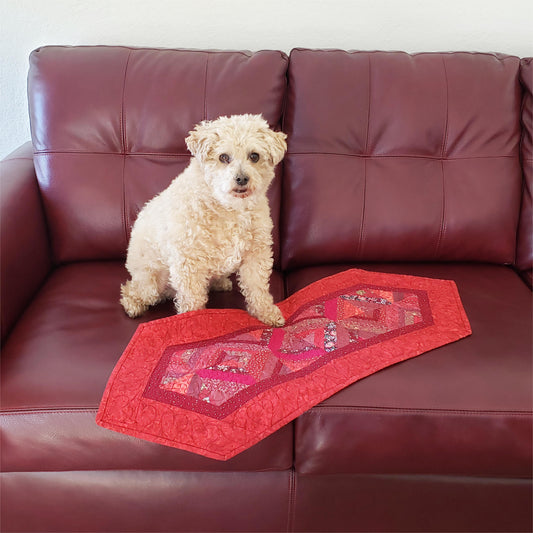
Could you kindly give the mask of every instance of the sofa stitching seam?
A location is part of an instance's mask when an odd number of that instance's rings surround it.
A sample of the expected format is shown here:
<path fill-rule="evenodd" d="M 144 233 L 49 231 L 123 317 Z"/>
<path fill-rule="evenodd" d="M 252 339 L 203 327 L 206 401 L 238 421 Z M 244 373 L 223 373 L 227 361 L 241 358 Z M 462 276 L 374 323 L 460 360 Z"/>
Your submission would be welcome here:
<path fill-rule="evenodd" d="M 364 151 L 365 155 L 368 155 L 368 143 L 370 135 L 370 126 L 371 104 L 371 67 L 370 54 L 368 57 L 368 92 L 367 115 L 367 127 L 366 132 L 365 147 Z"/>
<path fill-rule="evenodd" d="M 43 150 L 35 152 L 36 156 L 68 155 L 109 156 L 146 157 L 167 157 L 171 158 L 190 157 L 190 154 L 186 153 L 152 152 L 112 152 L 96 151 L 68 150 Z"/>
<path fill-rule="evenodd" d="M 476 416 L 485 415 L 526 417 L 530 417 L 533 413 L 533 411 L 520 411 L 472 410 L 448 409 L 430 409 L 408 408 L 381 407 L 371 408 L 348 406 L 343 407 L 337 406 L 315 406 L 306 412 L 318 416 L 322 416 L 323 411 L 353 412 L 372 413 L 403 414 L 424 414 L 459 415 Z"/>
<path fill-rule="evenodd" d="M 440 161 L 441 173 L 441 186 L 442 194 L 441 211 L 441 215 L 440 226 L 437 240 L 435 250 L 435 258 L 439 258 L 439 254 L 446 231 L 446 194 L 444 162 L 443 160 Z"/>
<path fill-rule="evenodd" d="M 288 498 L 289 496 L 288 507 L 288 511 L 287 532 L 294 532 L 295 514 L 296 488 L 296 479 L 295 470 L 293 466 L 289 472 L 289 491 Z"/>
<path fill-rule="evenodd" d="M 441 215 L 440 226 L 435 248 L 435 258 L 438 258 L 440 250 L 446 231 L 446 195 L 445 178 L 444 161 L 448 143 L 449 123 L 449 83 L 445 59 L 441 56 L 444 76 L 445 96 L 445 116 L 443 136 L 441 148 L 441 157 L 440 161 L 441 165 L 442 193 Z"/>
<path fill-rule="evenodd" d="M 207 108 L 207 97 L 208 77 L 209 55 L 210 54 L 206 54 L 205 74 L 204 85 L 204 110 L 203 108 L 204 119 L 202 120 L 207 120 L 208 115 L 206 114 L 208 113 Z"/>
<path fill-rule="evenodd" d="M 517 159 L 517 156 L 513 154 L 503 155 L 485 155 L 458 157 L 446 157 L 426 155 L 414 154 L 373 154 L 369 155 L 363 154 L 346 153 L 338 152 L 314 151 L 309 151 L 305 152 L 287 152 L 287 156 L 329 156 L 350 157 L 368 159 L 392 159 L 396 158 L 417 159 L 425 159 L 437 161 L 463 161 L 477 159 Z"/>
<path fill-rule="evenodd" d="M 364 163 L 363 190 L 362 199 L 361 219 L 359 234 L 359 240 L 356 252 L 356 257 L 359 258 L 363 249 L 363 243 L 365 236 L 365 222 L 366 206 L 367 184 L 367 162 L 365 158 Z"/>
<path fill-rule="evenodd" d="M 328 156 L 351 157 L 365 159 L 392 159 L 396 158 L 417 159 L 425 159 L 437 161 L 466 161 L 476 159 L 516 159 L 516 155 L 477 156 L 455 157 L 447 157 L 443 159 L 439 156 L 418 155 L 410 154 L 371 154 L 373 155 L 327 152 L 314 152 L 287 152 L 287 156 Z M 141 157 L 170 157 L 168 158 L 190 157 L 190 154 L 184 153 L 130 152 L 105 152 L 101 151 L 61 150 L 40 150 L 35 152 L 34 156 L 72 155 L 90 155 Z M 21 160 L 33 160 L 30 158 L 14 158 L 2 160 L 4 161 Z M 523 160 L 529 161 L 533 161 L 533 158 L 523 158 Z"/>
<path fill-rule="evenodd" d="M 367 184 L 367 168 L 368 146 L 370 135 L 371 100 L 371 64 L 370 55 L 368 55 L 368 90 L 367 113 L 367 123 L 364 153 L 365 155 L 364 164 L 363 188 L 360 227 L 359 230 L 359 240 L 357 244 L 355 256 L 359 258 L 363 249 L 363 244 L 365 236 L 365 224 L 366 206 Z"/>
<path fill-rule="evenodd" d="M 98 408 L 82 408 L 78 409 L 74 408 L 65 408 L 67 409 L 53 408 L 48 409 L 46 408 L 39 408 L 34 410 L 30 409 L 22 409 L 18 410 L 4 411 L 0 412 L 0 415 L 11 415 L 9 416 L 17 415 L 40 414 L 76 414 L 80 413 L 91 414 L 98 412 Z"/>
<path fill-rule="evenodd" d="M 320 417 L 324 415 L 324 411 L 336 412 L 348 412 L 402 414 L 422 414 L 463 415 L 476 416 L 483 415 L 529 417 L 533 415 L 533 411 L 523 411 L 471 410 L 449 409 L 430 409 L 408 408 L 380 407 L 330 406 L 314 406 L 305 413 Z M 12 416 L 17 415 L 40 414 L 93 414 L 99 412 L 99 407 L 93 408 L 49 408 L 23 409 L 7 410 L 0 412 L 0 415 L 8 415 Z"/>
<path fill-rule="evenodd" d="M 123 160 L 122 165 L 122 219 L 124 234 L 124 238 L 127 247 L 128 239 L 128 224 L 126 212 L 127 205 L 126 196 L 125 172 L 127 143 L 126 118 L 125 100 L 127 73 L 130 60 L 133 51 L 130 50 L 127 57 L 124 69 L 121 108 L 121 131 L 122 153 Z"/>

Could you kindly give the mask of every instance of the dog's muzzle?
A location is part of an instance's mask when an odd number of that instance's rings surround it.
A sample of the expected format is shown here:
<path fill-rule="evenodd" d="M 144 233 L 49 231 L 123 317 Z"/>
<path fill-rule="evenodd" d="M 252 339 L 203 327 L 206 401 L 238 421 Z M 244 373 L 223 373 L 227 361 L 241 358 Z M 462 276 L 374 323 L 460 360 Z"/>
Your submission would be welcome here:
<path fill-rule="evenodd" d="M 236 176 L 235 181 L 237 185 L 232 191 L 233 195 L 240 198 L 244 198 L 248 197 L 251 193 L 247 185 L 249 181 L 249 177 L 244 173 L 240 173 Z"/>

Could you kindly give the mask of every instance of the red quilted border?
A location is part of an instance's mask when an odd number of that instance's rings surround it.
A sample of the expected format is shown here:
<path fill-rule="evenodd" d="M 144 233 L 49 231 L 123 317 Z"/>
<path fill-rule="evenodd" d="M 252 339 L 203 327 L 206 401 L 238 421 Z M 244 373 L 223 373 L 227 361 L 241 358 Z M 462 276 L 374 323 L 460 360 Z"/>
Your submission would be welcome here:
<path fill-rule="evenodd" d="M 318 403 L 352 383 L 386 367 L 469 335 L 471 330 L 454 282 L 402 275 L 376 273 L 354 269 L 317 281 L 278 304 L 286 319 L 284 328 L 269 328 L 243 311 L 230 309 L 198 311 L 141 324 L 111 374 L 97 416 L 97 423 L 104 427 L 151 441 L 223 460 L 233 457 L 272 433 Z"/>

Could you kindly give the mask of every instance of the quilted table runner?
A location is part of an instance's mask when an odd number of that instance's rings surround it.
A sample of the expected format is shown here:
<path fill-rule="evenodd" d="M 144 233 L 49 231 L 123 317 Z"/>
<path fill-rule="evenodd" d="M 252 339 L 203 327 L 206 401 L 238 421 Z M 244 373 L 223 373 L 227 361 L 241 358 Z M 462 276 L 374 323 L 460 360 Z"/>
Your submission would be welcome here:
<path fill-rule="evenodd" d="M 155 442 L 223 460 L 233 457 L 272 433 L 321 401 L 354 382 L 386 367 L 469 335 L 471 330 L 454 282 L 409 276 L 377 273 L 354 269 L 317 281 L 278 304 L 287 321 L 283 328 L 268 327 L 241 310 L 229 309 L 196 311 L 141 324 L 114 369 L 105 390 L 97 416 L 97 423 L 103 427 Z"/>

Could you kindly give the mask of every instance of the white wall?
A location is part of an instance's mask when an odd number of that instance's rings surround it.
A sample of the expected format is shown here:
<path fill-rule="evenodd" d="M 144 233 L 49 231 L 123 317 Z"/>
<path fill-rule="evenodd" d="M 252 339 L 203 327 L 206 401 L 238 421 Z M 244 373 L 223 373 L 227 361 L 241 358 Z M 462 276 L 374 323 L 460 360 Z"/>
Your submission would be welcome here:
<path fill-rule="evenodd" d="M 219 0 L 0 0 L 0 125 L 0 159 L 30 137 L 27 113 L 26 80 L 29 52 L 37 46 L 55 44 L 117 44 L 141 46 L 238 49 L 279 49 L 288 52 L 294 47 L 397 50 L 412 52 L 461 50 L 478 51 L 496 51 L 522 56 L 533 56 L 533 2 L 528 0 Z"/>

